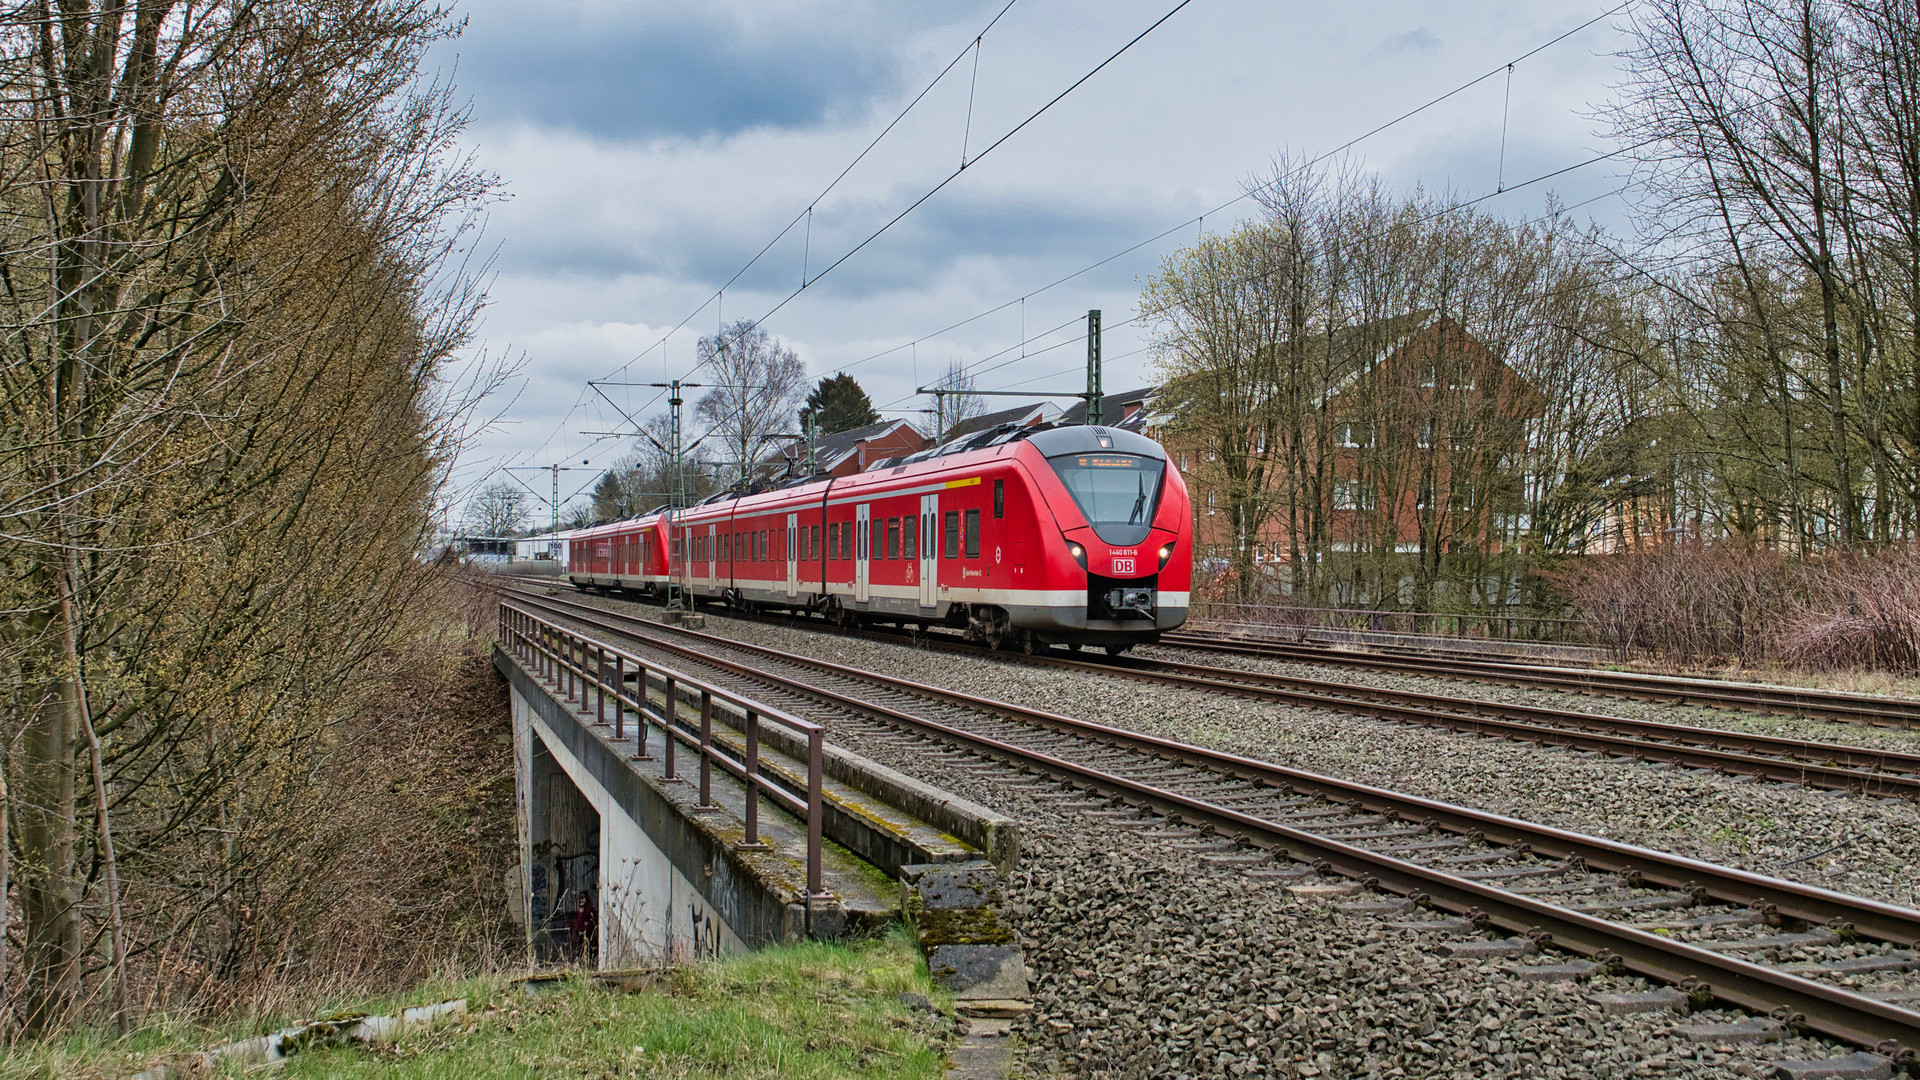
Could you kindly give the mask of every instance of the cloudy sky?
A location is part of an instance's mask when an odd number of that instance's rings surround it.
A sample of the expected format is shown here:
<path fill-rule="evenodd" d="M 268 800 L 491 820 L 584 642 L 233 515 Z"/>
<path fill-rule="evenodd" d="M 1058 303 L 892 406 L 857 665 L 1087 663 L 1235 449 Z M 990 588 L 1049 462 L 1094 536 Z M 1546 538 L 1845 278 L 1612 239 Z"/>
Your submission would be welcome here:
<path fill-rule="evenodd" d="M 584 433 L 616 430 L 621 418 L 586 387 L 587 379 L 651 382 L 687 373 L 698 339 L 724 321 L 772 314 L 765 327 L 797 350 L 815 376 L 848 369 L 883 409 L 925 408 L 912 392 L 957 359 L 975 367 L 980 388 L 1073 389 L 1081 379 L 1080 316 L 1096 307 L 1112 325 L 1135 314 L 1139 284 L 1170 251 L 1249 212 L 1245 200 L 1218 212 L 1282 153 L 1323 154 L 1489 71 L 1496 75 L 1358 144 L 1350 153 L 1393 184 L 1476 197 L 1611 150 L 1593 114 L 1619 76 L 1622 14 L 1607 17 L 1513 67 L 1505 64 L 1612 9 L 1619 0 L 1351 0 L 1347 3 L 1195 0 L 860 251 L 790 301 L 789 293 L 868 236 L 1168 12 L 1179 0 L 1015 0 L 971 52 L 967 49 L 1007 1 L 927 3 L 869 0 L 572 0 L 467 0 L 465 33 L 431 58 L 473 102 L 468 148 L 504 185 L 483 239 L 497 268 L 477 347 L 524 358 L 520 374 L 456 469 L 456 489 L 473 490 L 505 465 L 611 465 L 628 447 Z M 1604 223 L 1621 219 L 1620 166 L 1609 161 L 1499 196 L 1482 206 L 1517 219 L 1539 215 L 1550 192 Z M 1152 357 L 1131 325 L 1106 334 L 1109 391 L 1150 383 Z M 951 61 L 967 54 L 824 199 L 814 199 Z M 626 410 L 643 417 L 663 409 L 653 389 L 609 389 Z M 752 257 L 811 205 L 813 212 L 744 272 Z M 1137 249 L 1045 291 L 1036 290 L 1139 244 Z M 593 480 L 581 470 L 561 495 Z"/>

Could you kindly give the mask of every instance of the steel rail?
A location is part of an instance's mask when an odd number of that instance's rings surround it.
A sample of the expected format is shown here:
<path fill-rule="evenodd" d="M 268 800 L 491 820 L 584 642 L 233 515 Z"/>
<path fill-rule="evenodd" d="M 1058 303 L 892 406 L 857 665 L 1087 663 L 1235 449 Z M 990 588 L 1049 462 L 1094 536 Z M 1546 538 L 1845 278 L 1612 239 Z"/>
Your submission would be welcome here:
<path fill-rule="evenodd" d="M 1242 834 L 1252 843 L 1350 878 L 1619 966 L 1631 972 L 1899 1057 L 1920 1046 L 1920 1014 L 1885 1002 L 1373 851 L 888 706 L 819 688 L 714 654 L 718 646 L 1008 718 L 1162 758 L 1201 766 L 1291 793 L 1317 795 L 1338 803 L 1613 873 L 1639 885 L 1651 882 L 1902 945 L 1920 940 L 1920 911 L 1333 778 L 1153 736 L 969 695 L 563 600 L 531 598 L 565 616 L 631 635 L 614 624 L 638 625 L 646 645 L 845 707 L 857 708 L 897 723 L 1182 819 Z M 691 639 L 703 648 L 662 639 L 661 630 Z"/>
<path fill-rule="evenodd" d="M 647 630 L 650 645 L 755 678 L 780 682 L 810 693 L 825 693 L 711 653 L 716 646 L 825 672 L 861 682 L 1082 735 L 1092 735 L 1169 758 L 1217 768 L 1244 779 L 1294 787 L 1381 813 L 1391 811 L 1414 822 L 1430 819 L 1435 826 L 1459 834 L 1475 834 L 1502 846 L 1528 845 L 1533 852 L 1582 861 L 1589 867 L 1678 888 L 1701 888 L 1723 902 L 1752 906 L 1812 924 L 1849 924 L 1868 937 L 1904 944 L 1920 943 L 1920 911 L 1613 841 L 1296 769 L 1173 740 L 985 698 L 555 598 L 537 598 L 529 602 L 543 603 L 587 622 L 606 620 Z M 707 647 L 705 651 L 657 637 L 663 631 L 691 639 Z M 873 702 L 861 702 L 863 709 L 886 708 Z"/>
<path fill-rule="evenodd" d="M 1522 704 L 1462 698 L 1142 658 L 1094 663 L 1046 656 L 1045 664 L 1292 704 L 1326 708 L 1464 732 L 1757 776 L 1771 780 L 1882 795 L 1920 796 L 1920 754 L 1644 720 Z"/>
<path fill-rule="evenodd" d="M 914 644 L 1011 662 L 1111 675 L 1208 692 L 1226 692 L 1253 699 L 1333 710 L 1457 732 L 1752 776 L 1768 780 L 1877 795 L 1920 798 L 1920 754 L 1651 721 L 1538 706 L 1455 697 L 1148 658 L 1128 657 L 1091 661 L 1043 653 L 987 652 L 946 635 L 916 635 Z M 901 636 L 884 632 L 836 629 L 834 633 L 897 642 Z M 763 618 L 776 625 L 792 625 L 776 617 Z"/>
<path fill-rule="evenodd" d="M 1512 685 L 1683 704 L 1808 716 L 1897 728 L 1920 727 L 1920 701 L 1816 689 L 1594 669 L 1405 654 L 1363 653 L 1287 642 L 1228 639 L 1182 631 L 1162 635 L 1160 645 L 1295 662 L 1361 667 L 1410 674 L 1502 683 Z"/>

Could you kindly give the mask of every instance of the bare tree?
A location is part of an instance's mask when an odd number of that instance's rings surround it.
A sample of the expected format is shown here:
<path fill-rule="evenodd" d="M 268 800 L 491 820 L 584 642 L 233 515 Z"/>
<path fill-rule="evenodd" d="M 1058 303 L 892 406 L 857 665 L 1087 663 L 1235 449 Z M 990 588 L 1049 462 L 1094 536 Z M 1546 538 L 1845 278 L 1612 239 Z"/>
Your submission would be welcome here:
<path fill-rule="evenodd" d="M 1881 65 L 1897 93 L 1877 93 L 1861 72 L 1845 5 L 1829 0 L 1661 0 L 1634 10 L 1630 78 L 1614 111 L 1616 134 L 1638 154 L 1651 201 L 1646 212 L 1659 240 L 1685 241 L 1691 265 L 1708 268 L 1699 283 L 1715 290 L 1732 283 L 1741 293 L 1743 351 L 1765 369 L 1758 386 L 1773 403 L 1775 443 L 1791 536 L 1802 549 L 1825 538 L 1845 548 L 1864 539 L 1861 450 L 1879 461 L 1882 481 L 1891 467 L 1880 405 L 1874 402 L 1878 343 L 1872 314 L 1880 294 L 1873 280 L 1881 231 L 1865 212 L 1874 202 L 1862 164 L 1912 155 L 1913 132 L 1888 131 L 1908 144 L 1866 153 L 1854 119 L 1863 109 L 1886 120 L 1911 108 L 1896 99 L 1912 93 L 1911 72 Z M 1705 307 L 1726 309 L 1720 298 L 1700 292 Z M 1906 203 L 1912 192 L 1895 189 L 1893 203 Z"/>
<path fill-rule="evenodd" d="M 510 482 L 503 481 L 489 484 L 469 500 L 462 515 L 464 527 L 469 534 L 479 537 L 508 537 L 524 529 L 530 517 L 528 494 L 522 487 Z"/>
<path fill-rule="evenodd" d="M 40 1032 L 69 1021 L 95 972 L 124 1020 L 127 965 L 162 942 L 218 972 L 243 962 L 247 912 L 267 909 L 293 844 L 286 808 L 311 805 L 301 785 L 336 708 L 396 637 L 426 572 L 419 556 L 448 443 L 441 366 L 464 339 L 478 295 L 469 276 L 439 266 L 488 184 L 449 155 L 460 120 L 441 89 L 416 85 L 418 58 L 451 27 L 440 9 L 401 0 L 349 0 L 344 4 L 75 2 L 10 9 L 0 34 L 0 524 L 0 558 L 15 569 L 0 586 L 0 605 L 19 616 L 0 626 L 0 651 L 17 678 L 4 715 L 10 807 L 24 938 L 25 1026 Z"/>
<path fill-rule="evenodd" d="M 809 389 L 806 367 L 795 352 L 748 319 L 724 327 L 718 334 L 700 339 L 697 356 L 710 375 L 706 380 L 712 387 L 697 403 L 696 416 L 711 426 L 723 455 L 723 474 L 739 479 L 751 476 L 753 463 L 776 441 L 775 436 L 797 434 L 796 414 Z"/>
<path fill-rule="evenodd" d="M 965 423 L 987 413 L 985 399 L 975 392 L 976 386 L 974 377 L 966 371 L 965 365 L 958 361 L 951 361 L 934 387 L 941 392 L 935 395 L 935 422 L 932 426 L 937 440 L 947 438 L 948 434 Z"/>

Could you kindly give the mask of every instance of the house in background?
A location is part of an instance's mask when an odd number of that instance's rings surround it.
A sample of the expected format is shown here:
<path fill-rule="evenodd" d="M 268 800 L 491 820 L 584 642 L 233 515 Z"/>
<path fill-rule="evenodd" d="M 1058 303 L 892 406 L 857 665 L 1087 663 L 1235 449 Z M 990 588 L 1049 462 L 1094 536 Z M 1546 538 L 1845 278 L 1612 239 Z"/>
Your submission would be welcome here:
<path fill-rule="evenodd" d="M 1159 407 L 1172 416 L 1153 423 L 1190 486 L 1198 549 L 1267 577 L 1281 593 L 1298 577 L 1334 586 L 1332 598 L 1344 603 L 1390 602 L 1416 581 L 1432 582 L 1444 566 L 1485 566 L 1487 558 L 1515 550 L 1528 531 L 1526 494 L 1545 397 L 1493 350 L 1453 319 L 1424 312 L 1341 329 L 1307 343 L 1310 386 L 1301 389 L 1295 413 L 1282 414 L 1278 399 L 1229 439 L 1198 424 L 1181 425 L 1182 404 L 1163 395 Z"/>
<path fill-rule="evenodd" d="M 1158 388 L 1146 387 L 1117 393 L 1105 394 L 1102 398 L 1102 421 L 1105 426 L 1151 435 L 1151 431 L 1163 417 L 1158 417 L 1151 409 Z M 1089 413 L 1087 401 L 1079 400 L 1055 417 L 1053 422 L 1064 425 L 1086 424 Z"/>
<path fill-rule="evenodd" d="M 1041 402 L 997 411 L 958 422 L 950 427 L 941 441 L 945 442 L 994 427 L 1009 423 L 1029 427 L 1045 422 L 1056 422 L 1060 411 L 1049 403 Z"/>
<path fill-rule="evenodd" d="M 818 437 L 814 443 L 815 473 L 838 477 L 855 474 L 880 461 L 913 453 L 928 446 L 928 440 L 905 420 L 891 420 Z M 762 472 L 773 475 L 799 475 L 804 469 L 806 445 L 797 441 L 789 441 L 762 456 L 760 461 Z"/>

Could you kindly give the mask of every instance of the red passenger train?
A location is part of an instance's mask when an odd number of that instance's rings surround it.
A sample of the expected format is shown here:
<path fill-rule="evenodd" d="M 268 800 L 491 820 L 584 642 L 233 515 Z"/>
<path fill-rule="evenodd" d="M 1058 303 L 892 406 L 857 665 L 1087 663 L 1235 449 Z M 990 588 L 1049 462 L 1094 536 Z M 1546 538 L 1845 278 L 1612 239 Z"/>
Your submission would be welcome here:
<path fill-rule="evenodd" d="M 750 609 L 787 609 L 821 614 L 843 625 L 886 621 L 965 628 L 970 638 L 1031 649 L 1050 643 L 1101 645 L 1116 653 L 1183 624 L 1188 609 L 1192 559 L 1191 518 L 1186 487 L 1159 444 L 1133 432 L 1097 426 L 1005 427 L 984 431 L 847 477 L 803 481 L 743 496 L 723 492 L 677 514 L 671 524 L 659 513 L 574 533 L 568 575 L 577 588 L 663 594 L 676 582 L 698 598 Z"/>

